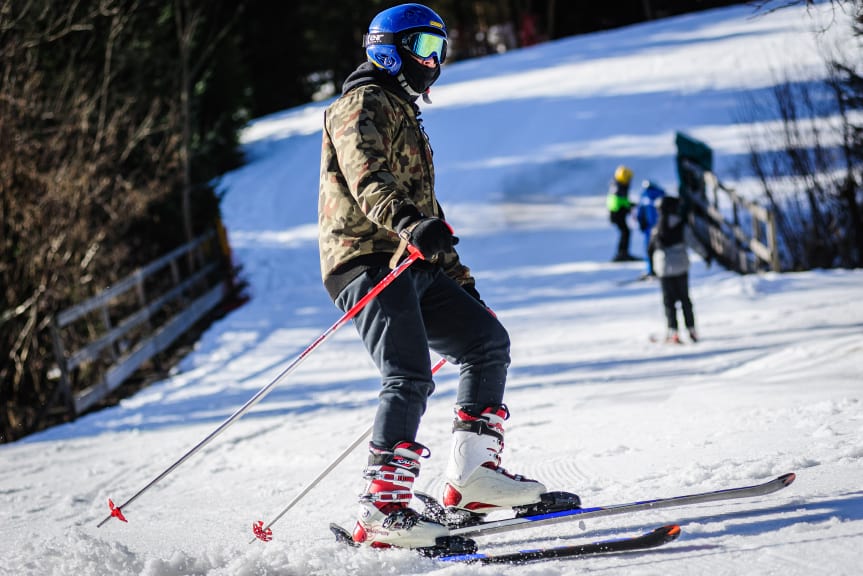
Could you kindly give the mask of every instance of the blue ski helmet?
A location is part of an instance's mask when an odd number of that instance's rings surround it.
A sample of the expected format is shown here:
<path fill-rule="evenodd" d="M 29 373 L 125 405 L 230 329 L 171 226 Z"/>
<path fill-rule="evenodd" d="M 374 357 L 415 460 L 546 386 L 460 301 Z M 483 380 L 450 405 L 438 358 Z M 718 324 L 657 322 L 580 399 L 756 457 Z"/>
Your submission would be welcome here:
<path fill-rule="evenodd" d="M 399 5 L 382 11 L 373 18 L 363 42 L 368 60 L 376 66 L 385 70 L 391 75 L 398 74 L 402 66 L 402 59 L 398 51 L 398 47 L 421 58 L 436 56 L 439 63 L 443 63 L 446 56 L 447 30 L 442 18 L 432 10 L 424 5 L 411 3 Z"/>

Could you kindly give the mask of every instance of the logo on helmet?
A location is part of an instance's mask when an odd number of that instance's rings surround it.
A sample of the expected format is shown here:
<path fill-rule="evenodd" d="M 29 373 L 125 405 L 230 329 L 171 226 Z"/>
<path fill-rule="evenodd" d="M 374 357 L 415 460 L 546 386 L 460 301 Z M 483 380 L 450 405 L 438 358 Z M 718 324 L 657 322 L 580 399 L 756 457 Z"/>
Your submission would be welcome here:
<path fill-rule="evenodd" d="M 397 61 L 392 56 L 384 54 L 375 54 L 375 58 L 374 63 L 386 69 L 395 65 Z"/>

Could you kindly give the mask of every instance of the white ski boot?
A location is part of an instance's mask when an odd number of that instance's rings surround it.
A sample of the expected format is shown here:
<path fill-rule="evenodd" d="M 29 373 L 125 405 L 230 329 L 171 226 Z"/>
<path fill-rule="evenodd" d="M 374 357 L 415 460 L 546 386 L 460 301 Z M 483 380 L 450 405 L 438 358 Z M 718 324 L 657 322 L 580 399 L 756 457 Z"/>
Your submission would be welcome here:
<path fill-rule="evenodd" d="M 412 487 L 420 468 L 419 458 L 428 456 L 430 451 L 424 446 L 414 442 L 399 442 L 391 452 L 372 449 L 368 466 L 364 471 L 364 477 L 371 481 L 360 499 L 360 516 L 352 535 L 354 542 L 367 544 L 377 548 L 397 547 L 410 548 L 435 547 L 437 538 L 448 535 L 448 528 L 423 516 L 407 506 L 413 497 Z"/>
<path fill-rule="evenodd" d="M 505 405 L 486 408 L 478 417 L 459 409 L 454 420 L 452 450 L 447 470 L 443 499 L 444 506 L 482 514 L 498 509 L 539 503 L 547 488 L 540 482 L 510 473 L 501 467 L 501 455 L 504 445 L 503 438 L 504 434 L 503 423 L 510 415 Z"/>

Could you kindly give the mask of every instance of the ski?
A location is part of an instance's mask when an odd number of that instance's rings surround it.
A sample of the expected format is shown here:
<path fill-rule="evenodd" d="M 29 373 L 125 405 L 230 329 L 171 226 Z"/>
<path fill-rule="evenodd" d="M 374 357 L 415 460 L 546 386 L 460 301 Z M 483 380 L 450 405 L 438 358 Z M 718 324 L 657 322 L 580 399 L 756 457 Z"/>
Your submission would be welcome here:
<path fill-rule="evenodd" d="M 795 473 L 786 473 L 772 480 L 759 484 L 679 496 L 594 507 L 583 507 L 557 511 L 519 515 L 515 517 L 496 520 L 477 520 L 467 525 L 455 525 L 448 523 L 450 527 L 449 535 L 467 537 L 486 535 L 575 520 L 616 515 L 639 511 L 691 505 L 726 500 L 767 495 L 789 486 L 795 479 Z M 443 508 L 430 495 L 416 494 L 426 505 L 426 510 L 423 514 L 434 519 L 442 520 L 440 515 Z"/>
<path fill-rule="evenodd" d="M 677 341 L 670 340 L 664 336 L 661 336 L 657 334 L 650 334 L 648 338 L 649 342 L 657 344 L 666 344 L 673 347 L 674 346 L 684 345 L 686 342 L 681 339 Z"/>
<path fill-rule="evenodd" d="M 603 506 L 567 509 L 536 513 L 523 511 L 513 518 L 494 520 L 482 520 L 476 515 L 466 524 L 454 525 L 449 523 L 449 535 L 438 539 L 438 546 L 417 550 L 420 554 L 454 562 L 505 563 L 520 563 L 546 559 L 649 548 L 661 545 L 676 539 L 681 531 L 678 525 L 669 525 L 640 536 L 575 545 L 522 551 L 509 554 L 491 556 L 476 552 L 476 545 L 470 537 L 487 535 L 581 519 L 616 515 L 639 511 L 690 505 L 766 495 L 776 492 L 792 484 L 796 477 L 795 473 L 786 473 L 772 480 L 758 484 L 678 496 Z M 426 509 L 423 514 L 434 520 L 444 522 L 449 514 L 433 497 L 415 491 L 416 496 L 425 503 Z M 548 506 L 564 506 L 577 502 L 577 497 L 567 493 L 549 493 Z M 347 530 L 334 523 L 329 526 L 339 542 L 358 547 Z"/>
<path fill-rule="evenodd" d="M 644 550 L 661 546 L 677 539 L 681 531 L 679 525 L 673 524 L 658 528 L 650 532 L 637 536 L 603 540 L 582 544 L 560 546 L 523 550 L 511 553 L 489 554 L 477 552 L 475 543 L 469 539 L 451 536 L 439 538 L 437 546 L 414 549 L 418 554 L 444 562 L 490 564 L 521 564 L 538 561 L 609 553 Z M 338 542 L 356 548 L 361 546 L 352 541 L 351 533 L 333 522 L 330 527 Z"/>
<path fill-rule="evenodd" d="M 682 338 L 678 338 L 678 340 L 671 340 L 665 336 L 663 336 L 653 333 L 648 336 L 648 339 L 651 343 L 666 344 L 670 346 L 675 346 L 687 344 L 697 344 L 701 339 L 694 340 L 690 337 L 685 340 Z"/>
<path fill-rule="evenodd" d="M 521 564 L 546 560 L 601 554 L 649 549 L 661 546 L 677 539 L 681 532 L 679 525 L 673 524 L 658 528 L 650 532 L 637 536 L 598 541 L 590 543 L 524 550 L 511 553 L 489 554 L 480 553 L 448 555 L 438 557 L 437 561 L 448 562 L 488 564 Z"/>
<path fill-rule="evenodd" d="M 647 274 L 642 274 L 637 277 L 629 278 L 615 282 L 617 286 L 625 286 L 638 283 L 639 282 L 651 282 L 657 280 L 656 276 L 652 276 Z"/>

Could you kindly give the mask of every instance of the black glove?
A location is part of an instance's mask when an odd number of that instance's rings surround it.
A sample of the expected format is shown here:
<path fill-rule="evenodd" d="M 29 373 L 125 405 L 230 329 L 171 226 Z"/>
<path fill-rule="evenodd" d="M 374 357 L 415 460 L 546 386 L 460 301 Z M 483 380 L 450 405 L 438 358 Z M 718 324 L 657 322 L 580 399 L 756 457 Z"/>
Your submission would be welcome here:
<path fill-rule="evenodd" d="M 406 227 L 400 233 L 409 243 L 419 250 L 424 259 L 433 262 L 445 254 L 453 251 L 453 247 L 457 242 L 448 224 L 439 218 L 422 218 L 416 222 Z"/>

